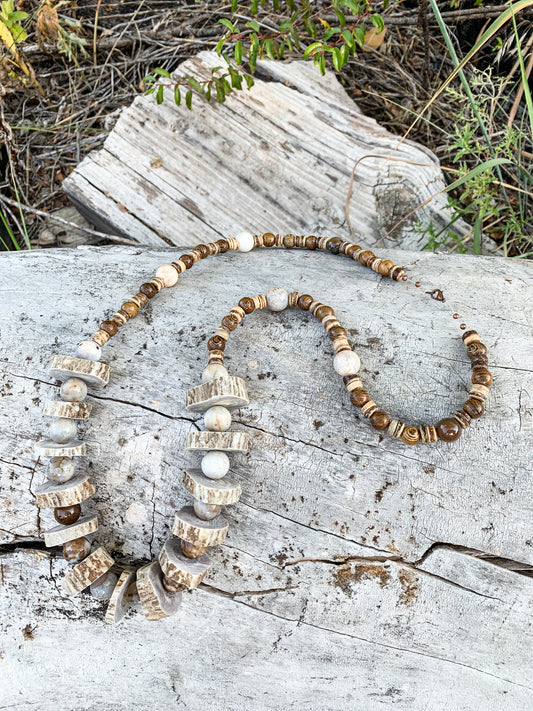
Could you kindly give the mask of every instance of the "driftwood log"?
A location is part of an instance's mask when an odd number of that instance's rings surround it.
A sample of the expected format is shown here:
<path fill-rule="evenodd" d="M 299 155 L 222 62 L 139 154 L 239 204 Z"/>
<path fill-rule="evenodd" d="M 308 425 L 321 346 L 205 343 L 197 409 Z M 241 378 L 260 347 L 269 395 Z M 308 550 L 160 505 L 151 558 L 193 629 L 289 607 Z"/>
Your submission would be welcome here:
<path fill-rule="evenodd" d="M 226 358 L 230 372 L 244 378 L 251 404 L 235 412 L 234 428 L 250 435 L 248 453 L 232 454 L 231 479 L 243 488 L 239 501 L 223 510 L 230 529 L 223 545 L 208 552 L 213 564 L 197 590 L 185 594 L 177 616 L 153 623 L 131 610 L 117 628 L 105 624 L 105 604 L 84 592 L 70 599 L 60 585 L 68 567 L 56 549 L 46 550 L 41 536 L 52 524 L 51 509 L 37 509 L 34 494 L 43 480 L 43 462 L 34 458 L 34 442 L 45 434 L 50 419 L 40 413 L 43 403 L 57 398 L 57 384 L 47 374 L 52 355 L 67 354 L 151 274 L 177 252 L 133 248 L 80 249 L 1 255 L 0 519 L 1 705 L 6 708 L 91 709 L 183 708 L 192 711 L 257 709 L 378 710 L 386 706 L 413 711 L 430 709 L 524 711 L 531 706 L 531 616 L 533 556 L 531 450 L 532 441 L 531 264 L 497 258 L 453 257 L 393 250 L 390 256 L 423 282 L 422 289 L 385 280 L 361 266 L 329 254 L 262 251 L 209 258 L 182 277 L 176 287 L 161 294 L 105 348 L 105 361 L 113 368 L 108 386 L 91 390 L 92 416 L 79 424 L 89 454 L 79 459 L 97 491 L 83 506 L 101 518 L 96 538 L 119 564 L 142 565 L 158 558 L 178 510 L 192 501 L 180 479 L 198 466 L 199 454 L 185 450 L 186 435 L 199 429 L 200 415 L 185 409 L 186 391 L 198 383 L 206 358 L 206 340 L 238 299 L 280 285 L 308 292 L 335 308 L 363 362 L 362 375 L 377 402 L 396 415 L 428 424 L 457 409 L 469 388 L 469 365 L 452 310 L 484 337 L 495 379 L 485 416 L 473 424 L 458 442 L 410 448 L 373 430 L 352 408 L 341 380 L 333 371 L 331 344 L 316 321 L 303 312 L 256 313 L 232 334 Z M 447 302 L 432 301 L 423 290 L 441 287 Z"/>
<path fill-rule="evenodd" d="M 252 89 L 233 93 L 222 105 L 213 99 L 209 104 L 196 95 L 192 111 L 174 104 L 172 88 L 167 89 L 166 100 L 158 106 L 153 96 L 139 96 L 122 114 L 101 150 L 92 152 L 62 184 L 69 197 L 87 219 L 101 230 L 136 239 L 140 243 L 162 247 L 163 243 L 185 246 L 234 234 L 240 230 L 331 234 L 351 239 L 345 211 L 352 170 L 357 162 L 349 214 L 356 242 L 419 249 L 429 240 L 415 229 L 418 221 L 427 226 L 432 219 L 436 233 L 451 221 L 443 191 L 445 183 L 435 154 L 410 140 L 402 141 L 370 118 L 364 116 L 330 71 L 323 78 L 310 61 L 281 62 L 259 61 L 256 82 Z M 214 52 L 202 52 L 181 64 L 173 78 L 191 75 L 201 82 L 212 77 L 212 69 L 226 63 Z M 450 228 L 462 235 L 467 227 L 460 221 Z M 419 210 L 415 210 L 434 195 L 434 199 Z M 400 227 L 385 236 L 405 217 Z"/>

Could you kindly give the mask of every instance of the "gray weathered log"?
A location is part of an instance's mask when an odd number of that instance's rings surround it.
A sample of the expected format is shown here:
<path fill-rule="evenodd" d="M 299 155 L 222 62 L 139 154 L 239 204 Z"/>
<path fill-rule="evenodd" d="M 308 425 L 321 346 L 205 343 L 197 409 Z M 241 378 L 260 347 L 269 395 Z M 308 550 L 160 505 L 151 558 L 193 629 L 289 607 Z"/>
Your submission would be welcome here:
<path fill-rule="evenodd" d="M 253 89 L 235 92 L 222 105 L 213 99 L 209 104 L 196 95 L 192 110 L 174 105 L 172 88 L 166 89 L 166 100 L 158 106 L 153 96 L 138 97 L 122 114 L 101 150 L 91 153 L 62 184 L 73 203 L 99 228 L 159 247 L 163 241 L 177 246 L 233 235 L 242 230 L 329 234 L 350 238 L 345 209 L 352 169 L 358 161 L 349 217 L 355 231 L 355 240 L 371 245 L 385 236 L 399 221 L 446 186 L 435 154 L 421 145 L 395 136 L 361 113 L 331 72 L 322 78 L 317 68 L 305 61 L 281 62 L 261 61 Z M 429 239 L 415 230 L 418 221 L 427 226 L 431 219 L 437 232 L 451 221 L 444 194 L 440 194 L 410 217 L 379 245 L 420 249 Z M 202 52 L 179 65 L 175 78 L 191 75 L 201 81 L 211 78 L 212 68 L 225 64 L 215 52 Z M 467 226 L 458 221 L 449 228 L 463 235 Z"/>
<path fill-rule="evenodd" d="M 243 487 L 239 502 L 223 510 L 231 526 L 224 544 L 209 552 L 214 564 L 197 591 L 185 594 L 177 616 L 150 624 L 136 611 L 114 629 L 103 622 L 106 604 L 84 593 L 70 600 L 60 586 L 68 566 L 59 553 L 42 550 L 42 532 L 52 525 L 52 512 L 35 508 L 34 491 L 44 479 L 43 462 L 34 460 L 33 443 L 50 425 L 39 409 L 58 394 L 47 367 L 53 353 L 69 353 L 155 271 L 180 253 L 125 248 L 85 249 L 0 255 L 0 378 L 0 513 L 0 616 L 2 623 L 0 694 L 4 707 L 50 710 L 60 704 L 72 709 L 183 708 L 192 711 L 307 709 L 314 711 L 378 711 L 389 704 L 400 710 L 523 711 L 531 702 L 532 501 L 531 452 L 532 439 L 531 264 L 497 258 L 447 257 L 425 253 L 390 252 L 423 287 L 393 283 L 341 257 L 305 252 L 229 254 L 207 259 L 158 296 L 104 348 L 104 360 L 114 368 L 107 388 L 90 391 L 91 417 L 79 425 L 90 454 L 75 459 L 79 473 L 89 473 L 98 491 L 83 507 L 100 515 L 100 529 L 94 536 L 120 564 L 155 561 L 170 531 L 175 511 L 193 500 L 181 483 L 182 473 L 197 466 L 198 454 L 185 452 L 186 433 L 202 427 L 202 416 L 185 410 L 186 390 L 199 383 L 207 352 L 206 343 L 224 314 L 243 296 L 257 294 L 275 285 L 306 291 L 334 307 L 362 361 L 361 376 L 376 401 L 391 413 L 415 422 L 433 422 L 461 406 L 469 386 L 470 368 L 453 310 L 482 335 L 495 379 L 484 417 L 472 424 L 458 442 L 410 448 L 373 430 L 352 408 L 341 379 L 333 372 L 331 343 L 315 319 L 297 310 L 253 313 L 232 335 L 225 351 L 228 370 L 246 380 L 251 405 L 232 414 L 236 426 L 252 435 L 247 455 L 232 456 L 231 479 Z M 423 293 L 436 286 L 444 291 L 446 303 L 435 302 Z"/>

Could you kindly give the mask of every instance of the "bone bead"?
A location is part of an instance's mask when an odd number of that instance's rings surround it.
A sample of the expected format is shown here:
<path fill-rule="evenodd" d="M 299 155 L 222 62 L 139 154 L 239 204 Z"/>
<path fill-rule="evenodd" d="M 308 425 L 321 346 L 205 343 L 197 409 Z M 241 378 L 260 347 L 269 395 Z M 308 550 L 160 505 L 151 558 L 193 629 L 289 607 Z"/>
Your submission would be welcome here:
<path fill-rule="evenodd" d="M 123 618 L 129 608 L 129 604 L 126 598 L 126 594 L 130 585 L 134 582 L 136 574 L 134 570 L 124 570 L 121 574 L 115 587 L 111 595 L 110 601 L 106 611 L 105 620 L 108 624 L 118 624 Z"/>
<path fill-rule="evenodd" d="M 165 264 L 158 267 L 155 274 L 157 278 L 161 279 L 165 287 L 171 287 L 175 285 L 178 281 L 178 271 L 170 264 Z"/>
<path fill-rule="evenodd" d="M 227 370 L 223 365 L 219 364 L 210 364 L 203 370 L 202 375 L 202 383 L 210 382 L 218 378 L 225 378 L 230 376 Z"/>
<path fill-rule="evenodd" d="M 191 450 L 213 450 L 231 452 L 242 452 L 247 451 L 248 447 L 249 437 L 248 433 L 234 431 L 230 432 L 194 432 L 188 433 L 186 440 L 186 449 Z"/>
<path fill-rule="evenodd" d="M 42 411 L 44 415 L 61 418 L 80 419 L 87 419 L 89 416 L 92 409 L 92 405 L 88 403 L 76 402 L 51 401 L 44 404 Z"/>
<path fill-rule="evenodd" d="M 60 388 L 60 395 L 63 401 L 74 403 L 75 402 L 82 402 L 87 396 L 87 384 L 79 378 L 69 378 L 63 382 Z"/>
<path fill-rule="evenodd" d="M 153 562 L 137 570 L 137 588 L 141 603 L 143 612 L 146 618 L 151 621 L 158 620 L 173 615 L 178 609 L 182 600 L 182 593 L 169 593 L 165 588 L 163 582 L 163 574 L 158 561 Z"/>
<path fill-rule="evenodd" d="M 49 429 L 50 438 L 55 442 L 59 444 L 66 444 L 75 439 L 78 433 L 76 424 L 72 419 L 64 418 L 59 418 L 52 422 Z"/>
<path fill-rule="evenodd" d="M 421 442 L 424 443 L 429 443 L 436 442 L 438 439 L 436 428 L 433 426 L 421 426 L 419 427 Z"/>
<path fill-rule="evenodd" d="M 203 473 L 207 478 L 216 480 L 224 477 L 229 470 L 230 462 L 229 458 L 224 452 L 214 451 L 210 451 L 205 454 L 201 462 L 201 469 Z"/>
<path fill-rule="evenodd" d="M 187 391 L 186 406 L 187 410 L 194 412 L 203 412 L 216 405 L 220 405 L 226 407 L 239 407 L 248 405 L 249 401 L 245 382 L 241 378 L 233 376 L 229 376 L 207 382 L 202 385 L 191 388 Z"/>
<path fill-rule="evenodd" d="M 334 368 L 337 373 L 342 376 L 356 375 L 358 373 L 361 364 L 358 355 L 354 352 L 350 350 L 344 350 L 337 353 L 334 358 Z"/>
<path fill-rule="evenodd" d="M 107 572 L 93 583 L 90 586 L 91 595 L 96 599 L 103 600 L 108 600 L 110 599 L 118 581 L 118 576 L 114 573 Z"/>
<path fill-rule="evenodd" d="M 52 360 L 49 367 L 51 376 L 60 380 L 65 380 L 74 377 L 79 378 L 92 385 L 103 386 L 108 383 L 111 369 L 107 364 L 89 360 L 60 355 L 55 355 Z"/>
<path fill-rule="evenodd" d="M 185 506 L 177 512 L 172 530 L 173 534 L 192 544 L 203 546 L 211 546 L 221 544 L 225 539 L 228 529 L 229 524 L 221 515 L 210 521 L 203 521 L 194 514 L 193 506 Z"/>
<path fill-rule="evenodd" d="M 204 414 L 203 421 L 204 419 L 204 425 L 208 431 L 219 432 L 227 431 L 231 425 L 232 419 L 230 411 L 226 408 L 222 406 L 215 406 L 208 409 Z"/>
<path fill-rule="evenodd" d="M 202 474 L 201 470 L 190 470 L 185 473 L 183 480 L 184 487 L 194 498 L 207 504 L 226 505 L 236 503 L 239 499 L 242 492 L 241 486 L 236 483 L 226 479 L 216 480 L 209 479 Z"/>
<path fill-rule="evenodd" d="M 475 399 L 480 400 L 483 402 L 485 401 L 489 393 L 489 388 L 483 385 L 477 384 L 473 384 L 470 389 L 469 393 L 469 397 Z"/>
<path fill-rule="evenodd" d="M 57 507 L 68 507 L 82 502 L 92 496 L 95 492 L 95 486 L 90 482 L 88 474 L 79 474 L 66 482 L 59 484 L 47 482 L 36 489 L 36 503 L 40 508 Z"/>
<path fill-rule="evenodd" d="M 67 573 L 62 583 L 62 587 L 69 596 L 75 596 L 88 587 L 110 569 L 114 562 L 112 558 L 103 547 L 99 547 L 80 563 Z"/>
<path fill-rule="evenodd" d="M 95 532 L 98 528 L 98 517 L 95 515 L 88 515 L 80 518 L 76 523 L 67 526 L 59 525 L 52 528 L 44 533 L 45 547 L 51 547 L 61 545 L 69 541 L 86 536 Z"/>
<path fill-rule="evenodd" d="M 99 361 L 102 356 L 102 352 L 100 347 L 97 343 L 92 340 L 88 340 L 80 343 L 78 346 L 75 354 L 77 358 L 94 361 Z"/>
<path fill-rule="evenodd" d="M 206 503 L 195 499 L 193 503 L 193 508 L 196 515 L 202 520 L 211 520 L 215 518 L 220 514 L 221 510 L 221 506 L 213 504 Z"/>
<path fill-rule="evenodd" d="M 246 252 L 251 251 L 254 247 L 254 238 L 252 234 L 248 232 L 240 232 L 235 238 L 237 242 L 238 246 L 238 251 L 242 252 Z"/>
<path fill-rule="evenodd" d="M 211 559 L 205 554 L 197 558 L 189 558 L 183 555 L 180 548 L 180 542 L 179 538 L 173 537 L 166 541 L 159 556 L 159 562 L 162 570 L 165 575 L 175 581 L 184 585 L 188 588 L 196 588 L 207 573 L 211 565 Z"/>
<path fill-rule="evenodd" d="M 267 303 L 270 310 L 276 312 L 282 311 L 288 307 L 289 296 L 287 291 L 281 287 L 274 287 L 268 291 L 266 295 L 267 299 Z"/>
<path fill-rule="evenodd" d="M 50 440 L 42 440 L 34 444 L 34 452 L 37 457 L 67 457 L 82 456 L 86 454 L 86 443 L 78 440 L 65 444 L 60 444 Z"/>
<path fill-rule="evenodd" d="M 370 418 L 372 414 L 373 414 L 378 411 L 378 407 L 374 401 L 369 400 L 366 404 L 361 407 L 361 411 L 364 416 L 368 418 Z"/>
<path fill-rule="evenodd" d="M 46 474 L 47 478 L 52 481 L 60 484 L 70 480 L 75 475 L 75 466 L 73 460 L 68 457 L 53 457 L 48 462 Z"/>

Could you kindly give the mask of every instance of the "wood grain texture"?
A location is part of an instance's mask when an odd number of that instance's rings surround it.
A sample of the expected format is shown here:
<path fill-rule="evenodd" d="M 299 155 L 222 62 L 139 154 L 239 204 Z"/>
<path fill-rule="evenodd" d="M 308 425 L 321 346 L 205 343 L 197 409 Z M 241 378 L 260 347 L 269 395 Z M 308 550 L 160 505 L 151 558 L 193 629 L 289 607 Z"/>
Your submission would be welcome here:
<path fill-rule="evenodd" d="M 349 213 L 357 238 L 371 246 L 414 209 L 446 187 L 436 156 L 429 149 L 407 140 L 400 144 L 398 138 L 361 113 L 330 71 L 322 78 L 312 63 L 259 61 L 255 87 L 230 95 L 224 104 L 195 97 L 193 111 L 175 105 L 170 90 L 164 103 L 157 105 L 153 96 L 136 98 L 120 117 L 101 150 L 91 153 L 62 184 L 71 200 L 98 228 L 136 238 L 140 243 L 161 246 L 163 241 L 177 246 L 232 236 L 241 230 L 316 234 L 335 231 L 335 236 L 351 238 L 345 217 L 345 204 L 353 167 L 358 162 Z M 438 194 L 430 203 L 404 221 L 381 245 L 419 249 L 428 240 L 414 229 L 419 218 L 426 226 L 432 220 L 436 233 L 449 223 L 450 215 L 444 194 Z M 177 76 L 192 75 L 200 81 L 210 79 L 212 69 L 222 63 L 216 52 L 201 52 L 178 66 Z M 455 223 L 452 228 L 461 234 L 467 231 L 464 223 Z"/>
<path fill-rule="evenodd" d="M 393 283 L 341 257 L 314 253 L 278 252 L 223 255 L 200 263 L 171 290 L 164 291 L 104 349 L 104 360 L 114 368 L 108 387 L 89 393 L 92 415 L 79 426 L 91 454 L 75 460 L 79 472 L 89 474 L 98 491 L 83 507 L 101 516 L 97 539 L 120 564 L 155 560 L 169 534 L 175 511 L 192 501 L 180 478 L 198 459 L 184 448 L 187 433 L 202 428 L 202 416 L 185 410 L 186 390 L 199 383 L 207 354 L 206 343 L 224 313 L 243 296 L 263 292 L 276 285 L 309 292 L 334 308 L 362 362 L 361 377 L 375 401 L 406 422 L 432 422 L 456 410 L 469 390 L 470 368 L 452 310 L 481 334 L 495 378 L 484 416 L 470 426 L 458 443 L 409 447 L 372 429 L 351 405 L 342 381 L 333 371 L 331 343 L 316 320 L 302 311 L 256 312 L 234 332 L 225 352 L 229 372 L 245 378 L 251 405 L 233 413 L 235 425 L 253 435 L 247 455 L 232 456 L 231 479 L 243 487 L 239 502 L 223 511 L 231 526 L 223 545 L 209 552 L 214 564 L 196 592 L 185 594 L 177 616 L 153 624 L 130 612 L 118 627 L 103 626 L 106 604 L 84 593 L 70 600 L 60 586 L 68 565 L 57 553 L 42 551 L 41 533 L 51 526 L 52 512 L 35 507 L 34 490 L 44 479 L 44 465 L 33 456 L 33 443 L 49 425 L 39 409 L 58 392 L 46 369 L 52 353 L 68 353 L 163 263 L 171 262 L 177 251 L 89 248 L 0 255 L 0 379 L 0 500 L 1 538 L 0 612 L 2 628 L 0 694 L 4 705 L 47 710 L 66 700 L 74 708 L 182 707 L 192 711 L 253 709 L 380 710 L 386 704 L 404 711 L 435 709 L 526 711 L 531 702 L 532 490 L 530 455 L 532 440 L 531 265 L 497 258 L 452 257 L 390 250 L 390 256 L 424 287 Z M 431 301 L 424 292 L 436 286 L 445 291 L 446 303 Z M 216 281 L 217 302 L 206 298 Z"/>

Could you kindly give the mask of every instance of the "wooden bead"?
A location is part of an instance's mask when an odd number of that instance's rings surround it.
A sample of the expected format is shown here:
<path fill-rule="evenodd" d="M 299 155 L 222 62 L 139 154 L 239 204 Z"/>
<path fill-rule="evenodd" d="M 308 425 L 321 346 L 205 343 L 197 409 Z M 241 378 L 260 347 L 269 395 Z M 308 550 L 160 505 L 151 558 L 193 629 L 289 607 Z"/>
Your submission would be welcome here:
<path fill-rule="evenodd" d="M 472 384 L 478 384 L 483 385 L 487 387 L 491 386 L 493 382 L 493 376 L 489 371 L 485 369 L 483 370 L 479 369 L 479 370 L 474 371 L 471 377 Z"/>
<path fill-rule="evenodd" d="M 152 299 L 156 295 L 157 291 L 156 287 L 152 283 L 148 282 L 142 284 L 139 288 L 139 292 L 144 295 L 149 299 Z"/>
<path fill-rule="evenodd" d="M 485 355 L 479 355 L 472 358 L 471 359 L 471 366 L 472 370 L 473 370 L 480 367 L 487 368 L 488 364 L 488 357 Z"/>
<path fill-rule="evenodd" d="M 269 248 L 274 246 L 276 241 L 275 235 L 272 233 L 266 233 L 264 234 L 263 235 L 263 242 L 264 246 Z"/>
<path fill-rule="evenodd" d="M 93 341 L 100 347 L 106 344 L 110 339 L 110 334 L 103 330 L 100 329 L 96 331 L 91 340 Z"/>
<path fill-rule="evenodd" d="M 200 432 L 191 432 L 187 434 L 186 442 L 185 446 L 187 450 L 214 450 L 222 452 L 244 452 L 248 450 L 249 434 L 244 432 L 236 431 L 226 432 L 228 431 L 202 431 Z"/>
<path fill-rule="evenodd" d="M 368 250 L 364 250 L 359 256 L 359 260 L 362 265 L 363 263 L 363 266 L 367 266 L 367 262 L 372 259 L 375 258 L 375 254 L 372 251 Z"/>
<path fill-rule="evenodd" d="M 368 418 L 374 413 L 378 411 L 378 407 L 374 401 L 370 400 L 367 403 L 361 407 L 361 411 L 364 416 Z"/>
<path fill-rule="evenodd" d="M 89 555 L 91 548 L 91 543 L 86 537 L 80 537 L 67 542 L 63 546 L 63 557 L 68 561 L 76 561 L 78 562 L 84 560 Z"/>
<path fill-rule="evenodd" d="M 122 572 L 112 593 L 105 617 L 105 621 L 109 624 L 117 624 L 124 618 L 129 606 L 126 597 L 127 590 L 135 580 L 136 574 L 134 570 L 128 569 Z"/>
<path fill-rule="evenodd" d="M 95 532 L 98 528 L 98 517 L 95 515 L 88 515 L 80 518 L 73 524 L 67 526 L 59 525 L 50 529 L 44 533 L 45 547 L 51 547 L 61 545 L 77 538 L 83 537 Z"/>
<path fill-rule="evenodd" d="M 135 303 L 140 307 L 138 308 L 142 308 L 147 305 L 149 299 L 143 292 L 139 291 L 135 296 L 130 298 L 130 300 Z"/>
<path fill-rule="evenodd" d="M 80 503 L 92 496 L 95 492 L 95 488 L 89 479 L 89 475 L 85 474 L 79 474 L 64 483 L 59 484 L 48 481 L 40 486 L 36 490 L 36 504 L 41 508 L 69 507 Z"/>
<path fill-rule="evenodd" d="M 438 439 L 436 428 L 433 426 L 421 426 L 419 429 L 421 437 L 421 441 L 424 443 L 429 443 L 436 442 Z"/>
<path fill-rule="evenodd" d="M 245 313 L 246 314 L 252 314 L 255 309 L 255 307 L 253 299 L 249 297 L 242 297 L 238 303 Z"/>
<path fill-rule="evenodd" d="M 181 550 L 184 556 L 190 559 L 195 559 L 200 558 L 205 555 L 208 549 L 208 546 L 202 546 L 190 543 L 184 540 L 180 540 L 180 546 Z"/>
<path fill-rule="evenodd" d="M 198 386 L 194 387 L 188 390 L 186 400 L 186 407 L 188 411 L 195 412 L 203 412 L 211 407 L 215 405 L 221 405 L 228 408 L 248 406 L 249 402 L 245 383 L 243 379 L 233 376 L 215 379 Z"/>
<path fill-rule="evenodd" d="M 283 242 L 283 246 L 288 249 L 294 248 L 296 241 L 296 239 L 294 235 L 290 234 L 284 236 Z"/>
<path fill-rule="evenodd" d="M 400 438 L 403 432 L 406 427 L 405 423 L 402 422 L 395 419 L 393 419 L 390 423 L 387 431 L 389 435 L 390 435 L 396 438 Z"/>
<path fill-rule="evenodd" d="M 461 428 L 458 422 L 455 419 L 451 418 L 444 418 L 437 423 L 436 428 L 437 434 L 439 439 L 446 442 L 451 442 L 457 440 L 461 433 Z"/>
<path fill-rule="evenodd" d="M 221 323 L 224 327 L 231 331 L 235 330 L 239 323 L 235 316 L 228 314 L 222 318 Z"/>
<path fill-rule="evenodd" d="M 390 423 L 390 418 L 388 414 L 382 411 L 377 410 L 369 418 L 371 425 L 377 430 L 383 430 L 387 429 Z"/>
<path fill-rule="evenodd" d="M 111 336 L 115 335 L 117 333 L 118 329 L 117 325 L 112 321 L 110 320 L 106 320 L 100 323 L 100 329 L 106 332 Z"/>
<path fill-rule="evenodd" d="M 470 343 L 467 347 L 467 354 L 469 358 L 480 356 L 486 356 L 488 351 L 487 347 L 483 343 L 475 341 Z"/>
<path fill-rule="evenodd" d="M 473 384 L 470 389 L 469 395 L 471 399 L 477 399 L 483 402 L 485 401 L 489 393 L 489 387 L 479 384 Z"/>
<path fill-rule="evenodd" d="M 468 399 L 464 404 L 462 408 L 472 419 L 476 419 L 482 416 L 484 412 L 484 407 L 483 403 L 479 400 L 475 399 Z"/>
<path fill-rule="evenodd" d="M 181 593 L 171 593 L 166 590 L 163 583 L 163 574 L 158 560 L 138 569 L 136 578 L 137 582 L 137 588 L 143 612 L 147 620 L 155 621 L 175 614 L 181 605 L 182 597 Z"/>
<path fill-rule="evenodd" d="M 411 446 L 419 443 L 420 439 L 420 434 L 419 429 L 413 426 L 409 426 L 404 428 L 401 434 L 401 438 L 404 443 Z"/>
<path fill-rule="evenodd" d="M 226 239 L 220 239 L 216 241 L 219 248 L 219 253 L 224 253 L 228 251 L 229 249 L 229 245 Z"/>
<path fill-rule="evenodd" d="M 370 398 L 369 393 L 362 389 L 357 389 L 352 392 L 351 391 L 350 400 L 353 405 L 357 407 L 362 407 L 369 402 Z"/>
<path fill-rule="evenodd" d="M 185 506 L 176 513 L 174 523 L 172 529 L 172 533 L 187 542 L 200 546 L 211 546 L 220 544 L 225 540 L 229 525 L 225 518 L 220 515 L 211 521 L 203 521 L 196 516 L 192 506 Z"/>
<path fill-rule="evenodd" d="M 358 389 L 362 389 L 362 382 L 358 376 L 351 375 L 342 377 L 347 390 L 351 393 L 354 390 Z"/>
<path fill-rule="evenodd" d="M 237 483 L 225 478 L 214 480 L 204 476 L 201 470 L 195 469 L 186 472 L 183 479 L 183 483 L 185 488 L 194 498 L 209 504 L 224 505 L 228 505 L 236 503 L 240 498 L 242 491 L 241 486 Z"/>
<path fill-rule="evenodd" d="M 307 250 L 313 250 L 317 249 L 318 241 L 316 236 L 308 236 L 305 242 L 305 246 Z"/>
<path fill-rule="evenodd" d="M 321 321 L 327 316 L 334 315 L 334 311 L 332 307 L 325 305 L 321 305 L 316 309 L 315 314 L 314 314 L 319 321 Z"/>
<path fill-rule="evenodd" d="M 78 402 L 72 402 L 52 401 L 44 404 L 42 411 L 44 415 L 61 418 L 82 419 L 87 419 L 89 416 L 92 409 L 92 405 L 88 403 Z"/>
<path fill-rule="evenodd" d="M 331 253 L 335 255 L 339 254 L 340 247 L 342 242 L 342 240 L 338 238 L 332 238 L 328 240 L 327 245 L 327 250 Z"/>
<path fill-rule="evenodd" d="M 81 379 L 87 383 L 93 385 L 105 385 L 108 383 L 111 369 L 107 364 L 96 361 L 92 361 L 60 355 L 57 355 L 52 358 L 49 368 L 50 373 L 52 377 L 62 381 L 73 377 Z"/>
<path fill-rule="evenodd" d="M 471 422 L 471 418 L 466 412 L 461 409 L 454 414 L 453 417 L 460 425 L 464 430 Z"/>
<path fill-rule="evenodd" d="M 181 542 L 179 538 L 175 537 L 171 537 L 165 543 L 159 557 L 159 562 L 164 574 L 178 584 L 183 585 L 188 588 L 197 588 L 211 567 L 211 559 L 204 553 L 198 556 L 191 557 L 184 554 L 181 548 Z"/>
<path fill-rule="evenodd" d="M 219 336 L 212 336 L 208 341 L 207 346 L 208 350 L 218 350 L 222 351 L 225 349 L 226 341 Z"/>
<path fill-rule="evenodd" d="M 127 313 L 131 319 L 138 315 L 139 308 L 135 303 L 131 301 L 126 301 L 128 302 L 124 302 L 121 306 L 121 309 Z"/>
<path fill-rule="evenodd" d="M 399 281 L 405 276 L 405 272 L 403 268 L 399 267 L 394 267 L 391 271 L 389 275 L 390 278 L 394 280 Z"/>
<path fill-rule="evenodd" d="M 74 596 L 89 586 L 110 569 L 114 562 L 112 558 L 103 547 L 99 547 L 68 573 L 63 580 L 62 586 L 69 596 Z"/>
<path fill-rule="evenodd" d="M 347 337 L 347 333 L 345 329 L 341 326 L 334 326 L 328 330 L 328 335 L 332 341 L 335 341 L 337 338 L 342 337 L 346 338 Z"/>
<path fill-rule="evenodd" d="M 57 522 L 64 525 L 74 524 L 81 516 L 81 507 L 79 504 L 75 504 L 75 505 L 63 507 L 56 507 L 54 510 L 54 517 Z"/>
<path fill-rule="evenodd" d="M 197 251 L 200 255 L 200 259 L 204 259 L 208 257 L 210 252 L 209 251 L 208 247 L 204 243 L 200 244 L 195 247 L 195 251 Z"/>
<path fill-rule="evenodd" d="M 298 306 L 301 310 L 308 311 L 310 307 L 313 302 L 313 298 L 309 295 L 308 294 L 304 294 L 299 296 L 298 302 Z"/>
<path fill-rule="evenodd" d="M 462 339 L 466 346 L 474 342 L 480 342 L 481 340 L 479 336 L 475 330 L 469 330 L 464 333 L 463 332 Z"/>

